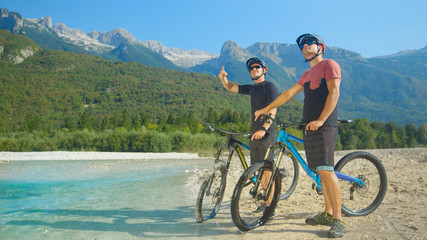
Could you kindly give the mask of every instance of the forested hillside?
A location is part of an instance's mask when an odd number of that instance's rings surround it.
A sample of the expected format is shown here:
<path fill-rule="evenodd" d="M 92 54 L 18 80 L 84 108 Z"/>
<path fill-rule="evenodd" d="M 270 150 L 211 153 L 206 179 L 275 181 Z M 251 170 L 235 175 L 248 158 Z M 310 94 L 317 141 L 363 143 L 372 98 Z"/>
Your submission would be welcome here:
<path fill-rule="evenodd" d="M 231 40 L 225 41 L 219 55 L 198 51 L 189 51 L 172 47 L 168 48 L 157 41 L 140 41 L 125 29 L 119 28 L 106 32 L 93 31 L 86 33 L 78 29 L 70 29 L 63 23 L 58 23 L 52 26 L 52 20 L 50 16 L 33 19 L 25 19 L 18 13 L 1 8 L 0 29 L 6 29 L 13 33 L 30 38 L 45 50 L 57 50 L 99 56 L 107 60 L 129 62 L 137 62 L 147 66 L 185 72 L 195 72 L 216 76 L 223 65 L 226 69 L 230 80 L 243 84 L 252 82 L 244 64 L 247 59 L 253 56 L 261 57 L 267 64 L 268 68 L 267 79 L 275 83 L 281 93 L 293 85 L 310 66 L 305 62 L 296 44 L 259 42 L 243 49 L 238 43 Z M 341 68 L 342 82 L 340 89 L 339 116 L 343 118 L 364 118 L 374 121 L 388 122 L 393 121 L 400 125 L 411 123 L 418 125 L 427 122 L 427 102 L 424 97 L 427 93 L 427 48 L 402 51 L 392 55 L 365 59 L 358 53 L 332 46 L 326 42 L 325 58 L 331 58 L 338 62 Z M 303 93 L 296 96 L 299 100 L 303 100 Z"/>
<path fill-rule="evenodd" d="M 131 118 L 137 117 L 148 118 L 155 122 L 162 118 L 166 119 L 171 112 L 177 114 L 191 112 L 195 117 L 200 118 L 208 113 L 209 108 L 215 110 L 219 113 L 228 109 L 238 113 L 249 120 L 249 98 L 228 92 L 223 88 L 218 78 L 201 74 L 181 72 L 150 67 L 134 62 L 125 63 L 109 61 L 99 57 L 60 51 L 40 50 L 25 59 L 22 63 L 16 64 L 6 60 L 4 56 L 8 52 L 17 52 L 35 44 L 30 40 L 4 30 L 0 32 L 0 46 L 5 46 L 0 63 L 1 78 L 0 85 L 0 124 L 2 132 L 7 132 L 20 130 L 26 121 L 33 121 L 40 122 L 40 128 L 45 130 L 62 128 L 66 121 L 77 121 L 84 114 L 100 122 L 103 118 L 127 112 Z M 299 119 L 301 112 L 301 104 L 297 100 L 280 110 L 287 119 Z M 15 42 L 23 42 L 17 47 Z"/>

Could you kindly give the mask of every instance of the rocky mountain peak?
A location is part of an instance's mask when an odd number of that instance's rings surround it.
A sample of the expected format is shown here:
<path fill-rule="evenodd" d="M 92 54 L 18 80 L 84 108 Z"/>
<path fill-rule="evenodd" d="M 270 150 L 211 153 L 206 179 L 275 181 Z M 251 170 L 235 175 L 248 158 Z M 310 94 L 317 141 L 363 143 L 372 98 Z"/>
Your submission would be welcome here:
<path fill-rule="evenodd" d="M 35 19 L 24 19 L 26 20 L 33 23 L 37 24 L 42 27 L 50 29 L 52 28 L 52 20 L 51 16 L 45 16 L 47 17 L 42 17 Z"/>
<path fill-rule="evenodd" d="M 160 54 L 168 50 L 169 49 L 160 42 L 161 41 L 152 40 L 149 40 L 142 42 L 142 45 L 150 49 L 155 52 L 160 53 Z"/>
<path fill-rule="evenodd" d="M 53 28 L 57 33 L 65 35 L 81 35 L 79 36 L 87 35 L 84 32 L 78 29 L 72 29 L 68 28 L 65 24 L 61 23 L 56 23 Z"/>
<path fill-rule="evenodd" d="M 221 48 L 220 61 L 222 62 L 226 62 L 232 59 L 237 61 L 244 62 L 253 55 L 248 51 L 236 43 L 230 40 L 227 40 L 223 45 L 222 50 Z"/>
<path fill-rule="evenodd" d="M 54 31 L 58 34 L 58 36 L 69 42 L 71 42 L 77 45 L 82 46 L 86 49 L 92 48 L 91 49 L 106 48 L 110 49 L 111 47 L 105 44 L 99 43 L 98 41 L 93 39 L 87 35 L 82 31 L 78 29 L 72 29 L 68 28 L 65 24 L 61 23 L 56 23 L 52 29 Z"/>
<path fill-rule="evenodd" d="M 366 61 L 368 60 L 364 58 L 358 53 L 351 51 L 335 47 L 330 47 L 326 46 L 325 55 L 326 58 L 331 58 L 338 61 L 344 59 L 352 59 L 352 61 L 368 62 Z"/>
<path fill-rule="evenodd" d="M 0 23 L 0 29 L 5 29 L 10 31 L 11 32 L 15 32 L 23 26 L 23 24 L 24 20 L 20 14 L 14 12 L 10 12 L 6 9 L 5 8 L 1 8 Z"/>
<path fill-rule="evenodd" d="M 92 31 L 86 34 L 89 36 L 89 37 L 100 42 L 101 43 L 117 47 L 124 43 L 124 42 L 137 43 L 139 42 L 134 36 L 125 29 L 123 28 L 119 28 L 114 30 L 106 32 Z"/>
<path fill-rule="evenodd" d="M 223 45 L 221 50 L 221 54 L 224 52 L 222 51 L 226 51 L 230 49 L 237 49 L 241 48 L 241 46 L 235 42 L 231 40 L 226 40 L 228 41 L 225 41 Z"/>
<path fill-rule="evenodd" d="M 272 43 L 258 42 L 246 48 L 248 51 L 260 57 L 269 59 L 280 65 L 290 65 L 285 63 L 289 58 L 295 59 L 302 58 L 300 51 L 296 44 L 280 43 Z"/>
<path fill-rule="evenodd" d="M 169 48 L 163 45 L 161 42 L 153 40 L 143 41 L 142 45 L 161 55 L 172 62 L 176 65 L 181 67 L 188 68 L 201 64 L 206 61 L 217 57 L 219 56 L 212 53 L 206 52 L 199 50 L 186 50 L 178 48 Z"/>

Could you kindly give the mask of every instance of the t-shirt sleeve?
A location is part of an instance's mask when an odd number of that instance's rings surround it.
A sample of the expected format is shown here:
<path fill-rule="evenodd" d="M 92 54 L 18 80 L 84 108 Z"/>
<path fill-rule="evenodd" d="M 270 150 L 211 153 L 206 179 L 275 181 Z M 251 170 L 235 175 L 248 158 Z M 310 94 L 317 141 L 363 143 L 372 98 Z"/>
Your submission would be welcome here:
<path fill-rule="evenodd" d="M 307 72 L 305 72 L 302 76 L 297 83 L 298 85 L 303 86 L 304 86 L 305 81 L 307 74 Z"/>
<path fill-rule="evenodd" d="M 269 85 L 270 90 L 266 92 L 269 93 L 267 97 L 268 101 L 269 104 L 273 102 L 279 95 L 278 91 L 275 85 L 273 83 Z"/>
<path fill-rule="evenodd" d="M 250 95 L 250 92 L 252 88 L 252 85 L 238 85 L 238 93 L 241 94 Z"/>
<path fill-rule="evenodd" d="M 339 64 L 332 60 L 329 60 L 327 65 L 325 68 L 325 77 L 326 81 L 328 81 L 332 79 L 337 79 L 335 78 L 341 79 L 341 70 Z"/>

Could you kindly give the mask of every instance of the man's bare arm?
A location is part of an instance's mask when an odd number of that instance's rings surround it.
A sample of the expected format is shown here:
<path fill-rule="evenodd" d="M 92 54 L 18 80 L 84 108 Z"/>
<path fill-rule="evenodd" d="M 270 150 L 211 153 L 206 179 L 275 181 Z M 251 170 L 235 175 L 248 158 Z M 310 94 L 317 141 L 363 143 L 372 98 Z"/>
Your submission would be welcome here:
<path fill-rule="evenodd" d="M 222 66 L 222 70 L 218 75 L 221 80 L 222 83 L 225 89 L 227 89 L 229 91 L 236 93 L 238 93 L 238 85 L 234 84 L 229 81 L 228 80 L 226 76 L 227 76 L 227 74 L 224 69 L 224 66 Z"/>

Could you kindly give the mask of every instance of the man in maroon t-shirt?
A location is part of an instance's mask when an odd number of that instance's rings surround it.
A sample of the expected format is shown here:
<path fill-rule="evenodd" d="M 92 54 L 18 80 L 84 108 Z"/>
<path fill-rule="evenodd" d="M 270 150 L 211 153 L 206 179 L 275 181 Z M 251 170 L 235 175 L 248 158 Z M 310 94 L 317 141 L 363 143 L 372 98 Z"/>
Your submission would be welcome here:
<path fill-rule="evenodd" d="M 329 237 L 342 237 L 346 231 L 341 212 L 341 193 L 338 179 L 334 172 L 334 153 L 338 131 L 337 116 L 337 104 L 340 92 L 341 72 L 339 65 L 334 61 L 330 59 L 324 59 L 325 46 L 323 41 L 319 36 L 312 34 L 304 34 L 297 38 L 297 43 L 306 61 L 309 62 L 311 68 L 307 70 L 296 84 L 288 90 L 284 92 L 271 104 L 255 113 L 256 119 L 262 114 L 267 114 L 270 109 L 276 108 L 286 103 L 297 94 L 304 91 L 303 121 L 306 125 L 304 136 L 304 143 L 308 164 L 311 169 L 318 172 L 321 178 L 325 205 L 325 211 L 311 218 L 306 218 L 306 223 L 312 225 L 326 225 L 331 227 L 328 233 Z"/>

